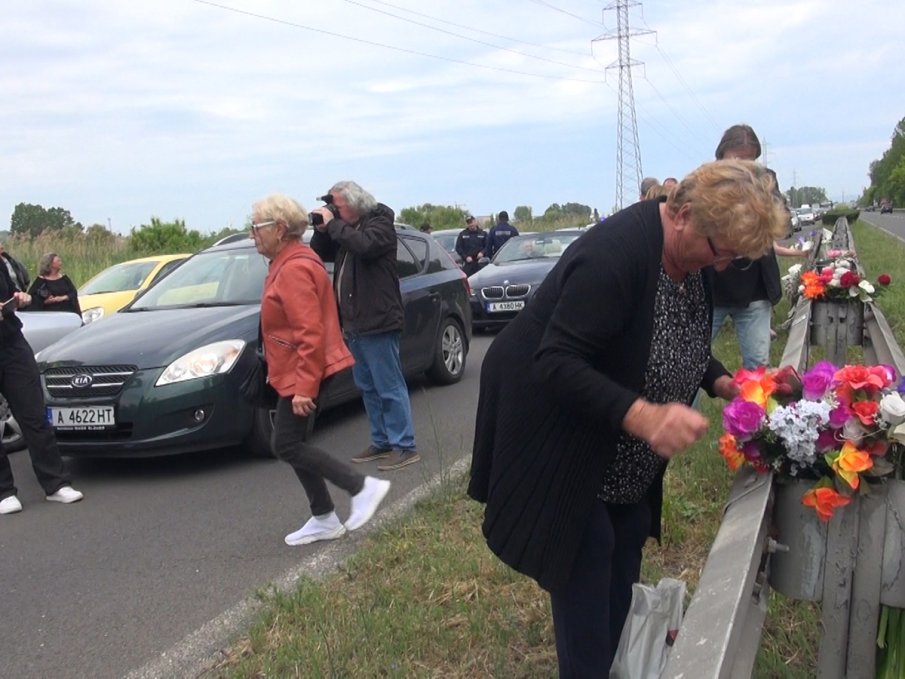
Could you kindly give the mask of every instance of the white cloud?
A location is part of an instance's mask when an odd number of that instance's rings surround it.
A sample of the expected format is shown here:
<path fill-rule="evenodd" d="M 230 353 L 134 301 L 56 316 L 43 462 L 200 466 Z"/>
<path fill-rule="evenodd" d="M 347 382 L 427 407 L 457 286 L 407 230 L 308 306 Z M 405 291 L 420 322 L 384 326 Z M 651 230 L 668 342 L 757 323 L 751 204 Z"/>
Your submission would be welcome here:
<path fill-rule="evenodd" d="M 355 178 L 397 209 L 425 202 L 463 203 L 479 214 L 529 203 L 540 213 L 552 202 L 579 201 L 607 210 L 614 202 L 618 73 L 604 68 L 616 59 L 616 41 L 590 42 L 616 26 L 612 12 L 600 26 L 601 8 L 582 0 L 549 3 L 416 0 L 324 0 L 317 2 L 222 0 L 231 10 L 192 0 L 126 3 L 109 0 L 36 0 L 7 8 L 0 31 L 4 68 L 0 73 L 0 210 L 10 214 L 18 201 L 65 207 L 82 223 L 111 222 L 122 230 L 156 216 L 185 218 L 191 227 L 209 230 L 244 221 L 251 201 L 272 190 L 285 190 L 308 201 L 339 178 Z M 905 4 L 867 0 L 856 9 L 840 0 L 749 3 L 738 0 L 670 2 L 644 2 L 644 16 L 632 12 L 632 25 L 658 31 L 632 40 L 632 56 L 645 64 L 632 72 L 644 174 L 680 175 L 709 158 L 724 127 L 742 121 L 752 124 L 766 142 L 768 158 L 785 186 L 796 180 L 850 195 L 865 186 L 868 163 L 884 153 L 893 127 L 902 117 L 899 27 L 905 19 Z"/>

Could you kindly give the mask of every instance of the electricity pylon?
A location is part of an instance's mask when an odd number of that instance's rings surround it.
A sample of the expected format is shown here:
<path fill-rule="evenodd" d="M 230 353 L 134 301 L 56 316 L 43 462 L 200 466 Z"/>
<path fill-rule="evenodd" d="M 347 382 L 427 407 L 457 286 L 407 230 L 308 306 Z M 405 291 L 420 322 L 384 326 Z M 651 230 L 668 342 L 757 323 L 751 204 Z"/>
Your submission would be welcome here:
<path fill-rule="evenodd" d="M 606 69 L 618 69 L 619 74 L 616 185 L 616 206 L 620 209 L 625 205 L 636 201 L 642 177 L 642 169 L 640 147 L 632 84 L 632 67 L 644 63 L 630 58 L 630 37 L 654 33 L 650 30 L 631 30 L 629 26 L 629 7 L 642 4 L 634 0 L 615 0 L 603 10 L 615 10 L 617 18 L 617 29 L 600 36 L 594 41 L 616 39 L 618 47 L 618 60 L 608 65 Z"/>

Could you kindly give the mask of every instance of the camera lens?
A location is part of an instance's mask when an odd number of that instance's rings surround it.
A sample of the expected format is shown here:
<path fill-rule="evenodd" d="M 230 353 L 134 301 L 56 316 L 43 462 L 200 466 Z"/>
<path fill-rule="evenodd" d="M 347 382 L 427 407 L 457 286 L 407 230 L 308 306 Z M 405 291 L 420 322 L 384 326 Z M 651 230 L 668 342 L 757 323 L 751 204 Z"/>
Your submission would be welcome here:
<path fill-rule="evenodd" d="M 325 222 L 323 216 L 319 213 L 312 212 L 308 214 L 309 224 L 315 226 L 321 225 Z"/>

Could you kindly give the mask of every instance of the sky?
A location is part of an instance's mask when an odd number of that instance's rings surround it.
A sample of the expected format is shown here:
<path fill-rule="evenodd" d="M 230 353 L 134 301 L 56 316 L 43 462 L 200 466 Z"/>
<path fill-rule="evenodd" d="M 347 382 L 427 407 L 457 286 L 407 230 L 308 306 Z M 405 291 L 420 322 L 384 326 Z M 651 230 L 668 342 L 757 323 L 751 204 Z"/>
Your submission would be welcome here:
<path fill-rule="evenodd" d="M 764 163 L 776 170 L 781 186 L 820 186 L 836 201 L 855 199 L 869 183 L 868 166 L 888 149 L 894 127 L 905 115 L 905 3 L 900 0 L 647 0 L 628 7 L 631 90 L 623 77 L 623 100 L 634 103 L 639 145 L 634 146 L 629 106 L 624 107 L 623 173 L 617 174 L 620 76 L 616 10 L 597 0 L 131 0 L 8 0 L 0 30 L 0 231 L 19 202 L 65 208 L 82 225 L 100 224 L 124 234 L 156 217 L 207 233 L 246 225 L 254 202 L 275 191 L 290 194 L 310 210 L 337 180 L 353 179 L 394 210 L 425 204 L 451 205 L 481 216 L 527 204 L 537 216 L 553 203 L 581 202 L 607 215 L 618 203 L 620 177 L 625 205 L 635 199 L 637 149 L 643 176 L 681 177 L 710 159 L 724 129 L 741 121 L 753 126 L 765 147 Z"/>

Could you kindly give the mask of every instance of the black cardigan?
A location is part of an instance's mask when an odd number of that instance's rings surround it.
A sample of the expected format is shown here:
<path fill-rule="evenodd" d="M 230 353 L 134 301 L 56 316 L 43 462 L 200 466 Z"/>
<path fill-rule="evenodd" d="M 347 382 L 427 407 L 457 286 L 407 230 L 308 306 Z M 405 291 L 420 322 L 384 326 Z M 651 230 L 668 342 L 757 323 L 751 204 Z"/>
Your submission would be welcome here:
<path fill-rule="evenodd" d="M 606 469 L 614 455 L 624 416 L 641 391 L 653 332 L 653 312 L 664 239 L 657 201 L 647 201 L 631 206 L 589 230 L 566 251 L 525 310 L 503 330 L 487 352 L 482 369 L 469 492 L 470 497 L 487 504 L 483 530 L 489 546 L 505 563 L 537 580 L 541 586 L 551 591 L 566 582 Z M 663 476 L 652 484 L 648 497 L 653 512 L 652 535 L 658 538 Z M 701 385 L 712 395 L 713 380 L 728 372 L 713 358 Z"/>

